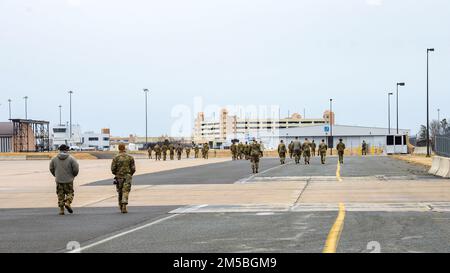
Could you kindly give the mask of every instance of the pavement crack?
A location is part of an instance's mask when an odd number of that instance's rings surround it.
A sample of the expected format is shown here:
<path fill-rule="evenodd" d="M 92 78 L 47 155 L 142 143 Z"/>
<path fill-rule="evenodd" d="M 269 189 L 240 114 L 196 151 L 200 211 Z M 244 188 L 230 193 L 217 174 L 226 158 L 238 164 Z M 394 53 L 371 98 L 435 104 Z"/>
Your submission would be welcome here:
<path fill-rule="evenodd" d="M 299 204 L 301 198 L 306 190 L 310 184 L 311 180 L 312 182 L 312 177 L 308 177 L 307 181 L 306 179 L 306 184 L 303 188 L 294 204 L 292 205 L 294 206 Z"/>

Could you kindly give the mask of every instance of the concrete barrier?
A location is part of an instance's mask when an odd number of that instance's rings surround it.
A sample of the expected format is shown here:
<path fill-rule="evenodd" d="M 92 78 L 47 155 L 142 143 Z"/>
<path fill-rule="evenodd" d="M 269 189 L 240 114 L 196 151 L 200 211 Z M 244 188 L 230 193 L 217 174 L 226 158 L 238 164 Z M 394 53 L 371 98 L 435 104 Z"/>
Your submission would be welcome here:
<path fill-rule="evenodd" d="M 436 175 L 439 170 L 441 158 L 442 157 L 436 156 L 433 157 L 432 165 L 429 171 L 429 174 Z"/>
<path fill-rule="evenodd" d="M 450 178 L 450 158 L 442 157 L 441 157 L 439 169 L 437 173 L 435 174 L 438 176 L 446 178 Z"/>

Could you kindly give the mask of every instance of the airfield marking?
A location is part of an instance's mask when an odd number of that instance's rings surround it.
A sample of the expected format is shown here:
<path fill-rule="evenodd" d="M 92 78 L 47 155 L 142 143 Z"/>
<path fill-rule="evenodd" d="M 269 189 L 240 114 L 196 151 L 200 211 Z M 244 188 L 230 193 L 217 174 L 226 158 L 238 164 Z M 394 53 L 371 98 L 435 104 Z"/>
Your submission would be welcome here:
<path fill-rule="evenodd" d="M 107 242 L 126 235 L 143 229 L 160 223 L 175 217 L 179 216 L 181 214 L 175 214 L 170 216 L 169 216 L 150 223 L 135 228 L 115 235 L 104 239 L 86 246 L 67 252 L 70 253 L 79 253 L 87 249 L 103 244 Z"/>
<path fill-rule="evenodd" d="M 331 229 L 326 241 L 323 253 L 328 254 L 336 253 L 337 248 L 342 232 L 344 226 L 345 214 L 346 216 L 345 206 L 342 202 L 339 205 L 339 213 L 337 218 L 334 224 Z"/>
<path fill-rule="evenodd" d="M 340 172 L 341 172 L 341 165 L 339 161 L 338 160 L 336 174 L 337 181 L 341 182 L 344 180 L 342 180 Z"/>

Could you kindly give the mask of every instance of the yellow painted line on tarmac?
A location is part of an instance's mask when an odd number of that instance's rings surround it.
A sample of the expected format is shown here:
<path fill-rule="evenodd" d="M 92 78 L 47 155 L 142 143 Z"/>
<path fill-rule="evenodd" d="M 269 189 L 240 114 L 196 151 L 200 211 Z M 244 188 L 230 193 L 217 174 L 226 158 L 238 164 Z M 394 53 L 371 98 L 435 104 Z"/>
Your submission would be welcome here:
<path fill-rule="evenodd" d="M 344 226 L 345 216 L 346 215 L 345 206 L 342 202 L 339 205 L 339 211 L 338 216 L 334 224 L 331 229 L 326 241 L 323 253 L 327 254 L 331 254 L 336 253 L 341 234 Z"/>
<path fill-rule="evenodd" d="M 341 170 L 341 165 L 339 161 L 338 160 L 336 174 L 337 181 L 342 182 L 342 179 L 340 174 Z"/>

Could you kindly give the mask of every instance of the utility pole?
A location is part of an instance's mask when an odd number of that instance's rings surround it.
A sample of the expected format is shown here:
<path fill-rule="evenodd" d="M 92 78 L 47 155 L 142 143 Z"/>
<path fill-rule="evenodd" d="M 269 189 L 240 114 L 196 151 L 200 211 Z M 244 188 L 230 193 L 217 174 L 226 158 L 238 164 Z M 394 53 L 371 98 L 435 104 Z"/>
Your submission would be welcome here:
<path fill-rule="evenodd" d="M 9 99 L 8 98 L 9 108 L 9 120 L 11 120 L 11 101 L 13 100 Z"/>
<path fill-rule="evenodd" d="M 69 93 L 70 110 L 70 123 L 69 127 L 70 126 L 69 131 L 70 135 L 69 138 L 70 146 L 72 143 L 71 144 L 72 140 L 72 95 L 74 92 L 72 91 L 67 92 Z"/>
<path fill-rule="evenodd" d="M 27 114 L 27 101 L 29 97 L 27 96 L 24 97 L 25 103 L 25 119 L 28 119 Z"/>
<path fill-rule="evenodd" d="M 147 148 L 148 142 L 148 96 L 149 90 L 147 89 L 143 89 L 143 90 L 145 94 L 145 120 L 146 126 L 145 124 L 146 130 L 146 143 L 145 148 Z"/>

